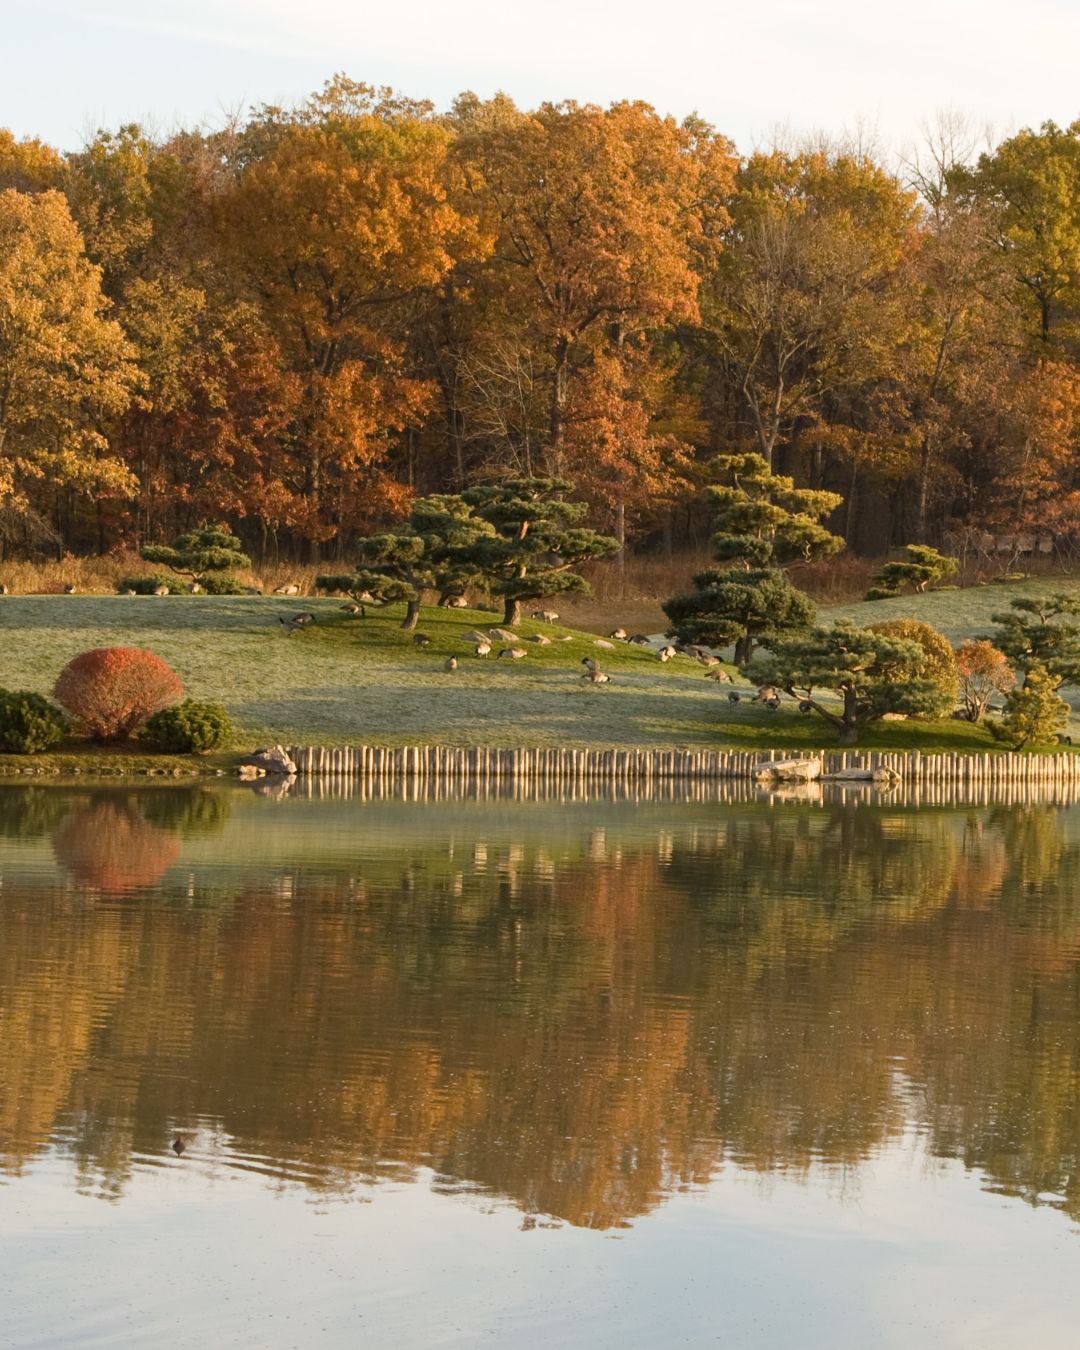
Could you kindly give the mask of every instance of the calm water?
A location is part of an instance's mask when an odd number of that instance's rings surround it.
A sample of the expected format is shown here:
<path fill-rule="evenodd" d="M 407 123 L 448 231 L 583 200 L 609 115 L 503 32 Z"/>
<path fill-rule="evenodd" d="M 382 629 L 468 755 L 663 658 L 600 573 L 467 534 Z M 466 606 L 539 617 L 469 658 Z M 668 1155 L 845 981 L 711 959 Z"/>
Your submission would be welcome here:
<path fill-rule="evenodd" d="M 273 799 L 242 790 L 0 788 L 0 1346 L 643 1347 L 1073 1349 L 1080 1315 L 1080 808 L 1047 805 L 914 810 L 869 802 L 439 802 Z"/>

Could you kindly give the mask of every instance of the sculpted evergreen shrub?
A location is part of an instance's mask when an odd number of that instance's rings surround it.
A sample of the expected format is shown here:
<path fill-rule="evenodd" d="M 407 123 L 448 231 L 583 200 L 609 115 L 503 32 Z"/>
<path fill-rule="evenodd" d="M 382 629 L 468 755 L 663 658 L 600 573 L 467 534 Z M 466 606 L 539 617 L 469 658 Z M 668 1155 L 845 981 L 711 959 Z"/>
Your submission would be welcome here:
<path fill-rule="evenodd" d="M 956 654 L 946 637 L 925 621 L 907 618 L 898 618 L 868 625 L 868 631 L 888 637 L 915 642 L 925 656 L 920 668 L 909 672 L 911 676 L 933 681 L 941 690 L 943 703 L 954 704 L 959 694 L 959 674 Z"/>
<path fill-rule="evenodd" d="M 62 739 L 69 729 L 62 713 L 41 695 L 32 692 L 0 690 L 0 752 L 22 754 L 40 753 L 50 749 Z"/>
<path fill-rule="evenodd" d="M 891 598 L 899 594 L 905 586 L 910 586 L 918 593 L 922 593 L 935 583 L 956 572 L 958 565 L 957 560 L 925 545 L 907 545 L 904 561 L 887 562 L 871 577 L 872 585 L 865 598 L 872 600 Z"/>
<path fill-rule="evenodd" d="M 232 574 L 204 573 L 197 583 L 206 594 L 217 596 L 240 595 L 245 594 L 245 588 Z"/>
<path fill-rule="evenodd" d="M 1000 723 L 991 724 L 992 735 L 1013 749 L 1020 749 L 1025 746 L 1052 743 L 1067 724 L 1069 713 L 1069 706 L 1056 691 L 1054 678 L 1042 665 L 1034 664 L 1029 667 L 1023 686 L 1007 694 L 1005 700 L 1005 714 Z"/>
<path fill-rule="evenodd" d="M 164 753 L 208 753 L 226 742 L 231 733 L 231 720 L 222 704 L 187 699 L 180 703 L 161 710 L 150 717 L 140 731 L 139 740 L 150 749 Z"/>
<path fill-rule="evenodd" d="M 167 664 L 152 652 L 128 647 L 92 649 L 74 658 L 60 673 L 52 695 L 91 739 L 104 742 L 125 739 L 155 713 L 179 700 L 183 692 L 180 680 Z"/>
<path fill-rule="evenodd" d="M 167 588 L 170 594 L 181 594 L 185 589 L 184 584 L 175 576 L 158 573 L 136 577 L 122 577 L 116 583 L 116 592 L 122 595 L 132 591 L 137 595 L 153 595 L 163 586 Z"/>

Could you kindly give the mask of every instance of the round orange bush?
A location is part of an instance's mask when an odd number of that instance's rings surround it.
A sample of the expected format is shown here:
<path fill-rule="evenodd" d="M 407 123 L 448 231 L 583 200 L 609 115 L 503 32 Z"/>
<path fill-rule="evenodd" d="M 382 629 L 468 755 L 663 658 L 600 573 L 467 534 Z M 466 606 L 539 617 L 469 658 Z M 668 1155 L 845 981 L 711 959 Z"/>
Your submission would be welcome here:
<path fill-rule="evenodd" d="M 92 649 L 74 658 L 60 673 L 52 695 L 92 740 L 112 741 L 125 739 L 153 714 L 181 699 L 184 690 L 179 678 L 163 660 L 150 651 L 125 647 Z"/>

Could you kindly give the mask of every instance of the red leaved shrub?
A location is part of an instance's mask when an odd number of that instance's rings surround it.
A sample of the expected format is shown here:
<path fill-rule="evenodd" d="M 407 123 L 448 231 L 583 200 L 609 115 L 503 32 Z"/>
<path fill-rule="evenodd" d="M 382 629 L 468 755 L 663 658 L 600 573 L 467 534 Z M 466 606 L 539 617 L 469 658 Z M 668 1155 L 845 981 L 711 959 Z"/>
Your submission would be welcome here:
<path fill-rule="evenodd" d="M 125 739 L 154 713 L 179 701 L 184 693 L 180 680 L 166 663 L 150 651 L 124 647 L 92 649 L 74 658 L 60 673 L 52 695 L 70 714 L 92 740 L 112 741 Z"/>

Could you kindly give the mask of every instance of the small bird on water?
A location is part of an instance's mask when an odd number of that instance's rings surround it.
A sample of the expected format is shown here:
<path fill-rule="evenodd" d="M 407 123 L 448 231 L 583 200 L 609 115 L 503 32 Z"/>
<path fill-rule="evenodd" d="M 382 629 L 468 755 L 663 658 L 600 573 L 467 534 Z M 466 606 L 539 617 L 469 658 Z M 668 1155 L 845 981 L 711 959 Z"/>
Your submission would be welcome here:
<path fill-rule="evenodd" d="M 184 1153 L 186 1148 L 186 1143 L 183 1137 L 178 1134 L 174 1139 L 170 1147 L 178 1157 Z"/>

